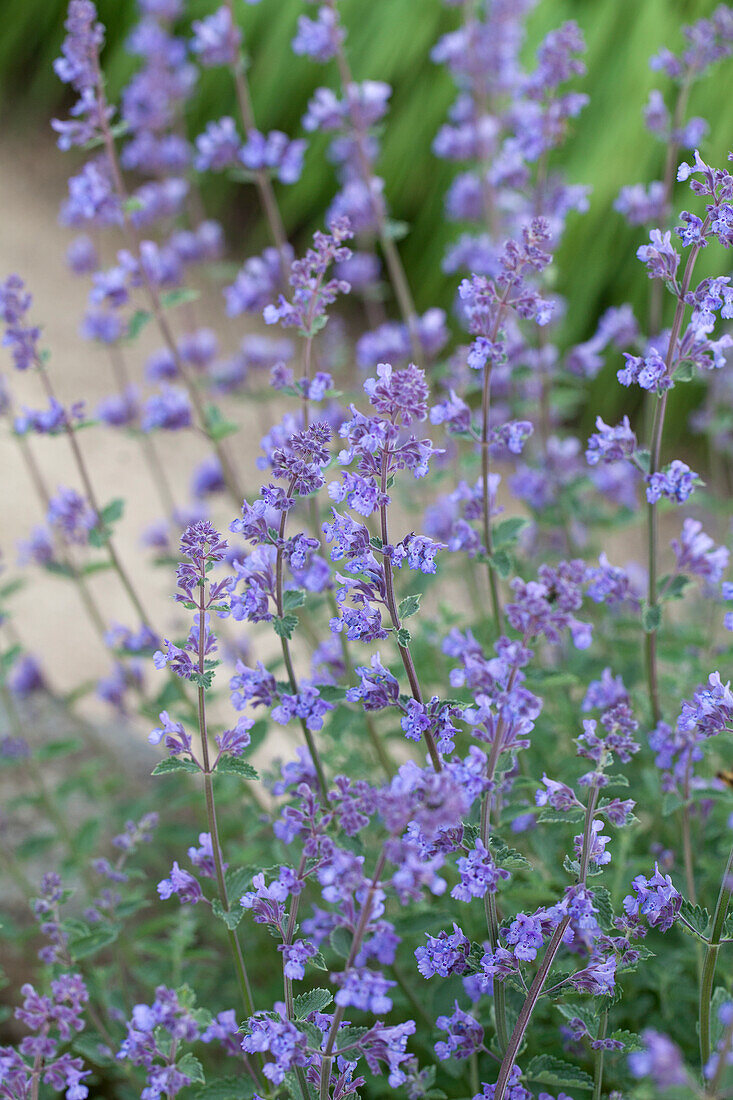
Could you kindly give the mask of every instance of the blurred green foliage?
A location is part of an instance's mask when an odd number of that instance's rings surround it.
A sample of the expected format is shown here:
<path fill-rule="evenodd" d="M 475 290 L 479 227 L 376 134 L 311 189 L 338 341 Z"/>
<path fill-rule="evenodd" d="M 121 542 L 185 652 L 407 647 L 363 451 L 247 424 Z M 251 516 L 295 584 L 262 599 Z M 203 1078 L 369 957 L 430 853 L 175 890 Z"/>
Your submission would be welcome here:
<path fill-rule="evenodd" d="M 586 216 L 572 215 L 557 264 L 557 288 L 572 303 L 563 325 L 562 344 L 574 343 L 592 334 L 598 314 L 608 305 L 631 301 L 643 325 L 650 286 L 634 255 L 644 231 L 628 227 L 611 206 L 622 185 L 660 177 L 665 149 L 645 131 L 641 113 L 652 86 L 673 94 L 667 79 L 649 70 L 648 57 L 663 45 L 677 51 L 682 45 L 681 26 L 711 13 L 716 3 L 705 0 L 540 0 L 529 22 L 525 61 L 531 68 L 533 51 L 543 34 L 566 19 L 576 19 L 586 34 L 588 74 L 576 84 L 591 96 L 565 146 L 554 154 L 571 181 L 592 186 L 591 206 Z M 419 308 L 450 301 L 456 278 L 443 276 L 440 264 L 445 245 L 459 230 L 442 219 L 443 197 L 456 168 L 433 157 L 430 146 L 455 92 L 450 76 L 428 58 L 433 42 L 456 23 L 458 14 L 438 0 L 342 0 L 354 76 L 387 80 L 394 89 L 379 168 L 385 177 L 393 216 L 408 223 L 410 233 L 400 246 Z M 62 37 L 65 0 L 0 0 L 0 112 L 5 126 L 39 124 L 63 104 L 63 91 L 51 68 Z M 250 76 L 258 124 L 264 129 L 279 127 L 293 135 L 300 133 L 300 118 L 315 86 L 335 81 L 335 70 L 293 56 L 289 44 L 304 0 L 266 0 L 255 6 L 239 0 L 239 14 L 251 63 Z M 296 187 L 278 189 L 289 232 L 314 229 L 336 188 L 323 137 L 311 141 L 302 180 Z M 702 153 L 715 164 L 724 162 L 733 129 L 733 62 L 724 62 L 693 89 L 688 112 L 708 118 L 711 128 Z M 100 15 L 108 29 L 105 62 L 112 96 L 121 88 L 134 63 L 124 52 L 124 37 L 136 17 L 136 0 L 98 0 Z M 263 227 L 250 232 L 258 211 L 254 191 L 218 179 L 209 187 L 208 201 L 233 227 L 248 227 L 248 252 L 266 243 Z M 217 70 L 204 73 L 188 119 L 192 135 L 200 131 L 208 120 L 236 110 L 229 74 Z M 591 387 L 588 406 L 611 418 L 629 396 L 609 383 L 604 371 Z M 721 272 L 719 250 L 710 249 L 699 261 L 700 276 Z M 214 0 L 190 0 L 188 11 L 193 19 L 214 9 Z M 678 188 L 677 207 L 687 203 L 687 188 Z"/>

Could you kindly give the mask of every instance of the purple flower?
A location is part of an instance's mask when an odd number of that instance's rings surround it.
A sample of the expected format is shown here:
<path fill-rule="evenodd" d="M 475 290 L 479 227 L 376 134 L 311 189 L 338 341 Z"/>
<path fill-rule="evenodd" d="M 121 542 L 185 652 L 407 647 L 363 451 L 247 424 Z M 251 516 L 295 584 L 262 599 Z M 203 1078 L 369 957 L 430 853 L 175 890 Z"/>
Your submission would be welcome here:
<path fill-rule="evenodd" d="M 507 870 L 497 867 L 490 852 L 484 846 L 480 838 L 476 838 L 473 849 L 464 857 L 460 857 L 455 863 L 460 875 L 460 883 L 452 888 L 451 897 L 469 903 L 473 898 L 484 897 L 487 893 L 496 893 L 500 880 L 507 880 L 510 876 Z"/>
<path fill-rule="evenodd" d="M 672 540 L 671 545 L 677 559 L 677 568 L 682 572 L 688 572 L 703 578 L 709 588 L 718 587 L 729 562 L 729 550 L 723 546 L 716 547 L 712 539 L 703 531 L 701 522 L 691 518 L 684 519 L 680 540 Z"/>
<path fill-rule="evenodd" d="M 250 130 L 247 136 L 247 140 L 239 152 L 239 158 L 246 168 L 254 172 L 269 171 L 274 172 L 282 183 L 291 184 L 297 182 L 301 175 L 306 144 L 304 140 L 289 140 L 286 134 L 279 131 L 272 131 L 265 135 L 256 130 Z"/>
<path fill-rule="evenodd" d="M 177 862 L 174 861 L 169 877 L 160 881 L 157 887 L 161 899 L 166 900 L 175 894 L 179 897 L 181 904 L 195 904 L 203 898 L 201 887 L 195 877 L 188 872 L 180 868 Z"/>
<path fill-rule="evenodd" d="M 241 146 L 241 140 L 234 121 L 230 116 L 225 116 L 218 120 L 208 123 L 205 131 L 196 138 L 197 155 L 193 164 L 198 171 L 220 171 L 232 167 L 237 161 Z"/>
<path fill-rule="evenodd" d="M 290 1073 L 295 1067 L 308 1065 L 308 1056 L 306 1049 L 309 1037 L 284 1017 L 284 1004 L 280 1019 L 273 1019 L 263 1013 L 252 1016 L 246 1022 L 247 1034 L 240 1044 L 246 1053 L 269 1053 L 273 1060 L 264 1063 L 263 1074 L 275 1085 L 280 1085 L 285 1078 L 286 1073 Z"/>
<path fill-rule="evenodd" d="M 672 387 L 673 383 L 667 372 L 667 367 L 665 362 L 654 348 L 646 358 L 634 356 L 625 352 L 626 366 L 617 372 L 618 382 L 627 387 L 635 382 L 642 388 L 648 391 L 653 391 L 658 394 Z"/>
<path fill-rule="evenodd" d="M 589 438 L 586 453 L 586 459 L 589 464 L 594 466 L 600 462 L 608 463 L 631 457 L 638 446 L 635 433 L 631 430 L 628 417 L 624 416 L 622 422 L 615 427 L 609 427 L 599 415 L 596 419 L 597 432 Z"/>
<path fill-rule="evenodd" d="M 447 1031 L 448 1035 L 447 1041 L 438 1041 L 435 1045 L 435 1051 L 438 1057 L 442 1061 L 452 1058 L 462 1060 L 470 1057 L 475 1053 L 483 1048 L 484 1029 L 472 1015 L 461 1010 L 456 1001 L 454 1013 L 449 1016 L 442 1015 L 437 1018 L 436 1025 L 440 1030 Z"/>
<path fill-rule="evenodd" d="M 278 949 L 283 955 L 283 967 L 285 976 L 292 980 L 302 980 L 305 975 L 305 966 L 308 960 L 317 954 L 317 948 L 307 940 L 297 940 L 293 943 L 280 945 Z"/>
<path fill-rule="evenodd" d="M 699 475 L 690 469 L 690 467 L 680 460 L 675 460 L 663 471 L 658 471 L 646 477 L 647 486 L 646 496 L 649 503 L 655 503 L 663 497 L 677 503 L 684 503 L 694 491 L 695 486 L 699 481 Z"/>
<path fill-rule="evenodd" d="M 470 943 L 459 927 L 454 922 L 452 934 L 441 930 L 437 937 L 427 936 L 427 945 L 418 947 L 415 951 L 419 971 L 426 980 L 436 974 L 444 978 L 453 974 L 463 974 L 468 968 L 468 958 L 470 950 Z"/>
<path fill-rule="evenodd" d="M 387 994 L 387 990 L 395 986 L 396 982 L 386 979 L 380 972 L 370 970 L 364 967 L 353 967 L 347 971 L 331 975 L 332 981 L 340 988 L 335 996 L 336 1004 L 345 1007 L 349 1006 L 378 1015 L 388 1013 L 392 1007 L 392 1000 Z"/>
<path fill-rule="evenodd" d="M 298 17 L 297 32 L 291 43 L 294 53 L 324 63 L 334 57 L 345 36 L 345 31 L 339 24 L 337 11 L 322 5 L 318 10 L 315 20 L 303 15 Z"/>
<path fill-rule="evenodd" d="M 629 1070 L 635 1077 L 651 1079 L 658 1089 L 687 1085 L 687 1076 L 681 1051 L 668 1037 L 653 1029 L 647 1028 L 641 1033 L 645 1049 L 631 1053 L 628 1057 Z"/>
<path fill-rule="evenodd" d="M 194 20 L 192 24 L 193 38 L 191 45 L 192 52 L 197 56 L 202 66 L 209 67 L 236 64 L 241 40 L 241 33 L 238 27 L 233 23 L 231 10 L 223 5 L 214 13 L 201 20 Z"/>
<path fill-rule="evenodd" d="M 662 875 L 655 864 L 655 872 L 648 880 L 641 874 L 631 882 L 635 895 L 627 895 L 623 903 L 625 912 L 632 916 L 644 916 L 651 927 L 659 927 L 662 932 L 667 931 L 678 918 L 682 902 L 682 897 L 673 885 L 669 875 Z"/>

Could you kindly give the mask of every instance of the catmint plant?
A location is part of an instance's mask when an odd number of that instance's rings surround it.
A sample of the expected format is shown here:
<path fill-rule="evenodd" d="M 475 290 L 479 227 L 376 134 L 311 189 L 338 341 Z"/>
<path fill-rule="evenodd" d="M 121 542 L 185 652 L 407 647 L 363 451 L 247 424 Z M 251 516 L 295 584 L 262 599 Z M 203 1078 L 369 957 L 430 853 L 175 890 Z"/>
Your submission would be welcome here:
<path fill-rule="evenodd" d="M 376 69 L 363 78 L 348 6 L 326 0 L 293 11 L 259 0 L 259 10 L 280 23 L 289 65 L 315 87 L 300 123 L 271 124 L 251 60 L 257 3 L 137 0 L 126 82 L 115 97 L 106 79 L 105 31 L 93 0 L 70 0 L 56 74 L 72 94 L 68 114 L 52 123 L 59 148 L 81 154 L 61 205 L 69 271 L 88 285 L 78 338 L 91 341 L 111 388 L 95 409 L 80 395 L 64 404 L 26 275 L 8 273 L 0 284 L 3 343 L 14 373 L 0 378 L 0 419 L 32 481 L 40 517 L 5 554 L 0 582 L 0 851 L 7 1013 L 0 1013 L 0 1098 L 110 1096 L 323 1100 L 402 1095 L 411 1100 L 592 1100 L 663 1096 L 723 1100 L 733 1088 L 733 993 L 730 987 L 733 871 L 730 515 L 711 475 L 731 451 L 725 419 L 733 293 L 725 262 L 733 239 L 733 177 L 702 146 L 718 121 L 686 117 L 693 83 L 731 55 L 733 12 L 726 4 L 684 30 L 684 50 L 655 55 L 677 98 L 652 91 L 644 120 L 666 147 L 663 179 L 624 187 L 615 207 L 644 232 L 635 253 L 653 287 L 648 324 L 614 301 L 582 318 L 586 338 L 569 347 L 563 322 L 582 307 L 562 294 L 565 266 L 591 262 L 567 253 L 566 225 L 602 199 L 564 170 L 588 98 L 583 14 L 536 37 L 532 0 L 448 0 L 429 60 L 447 69 L 457 94 L 438 133 L 413 136 L 420 153 L 457 166 L 444 203 L 448 299 L 415 307 L 421 271 L 405 267 L 380 156 L 383 134 L 399 123 L 399 97 Z M 74 583 L 109 669 L 61 693 L 54 656 L 27 648 L 24 612 L 36 572 Z M 139 535 L 137 557 L 119 535 L 141 520 L 133 500 L 103 503 L 83 444 L 87 433 L 123 433 L 139 446 L 161 515 Z M 254 255 L 209 215 L 209 176 L 256 202 L 270 241 Z M 325 134 L 337 188 L 325 210 L 305 211 L 317 133 Z M 710 448 L 673 434 L 673 390 L 693 382 L 708 395 L 692 417 Z M 67 445 L 75 465 L 69 485 L 50 479 L 39 450 Z M 154 616 L 142 595 L 154 570 L 172 601 Z M 45 738 L 44 707 L 64 716 L 74 737 Z M 111 709 L 107 725 L 90 722 L 84 707 L 92 692 Z M 108 610 L 112 582 L 125 590 L 129 615 Z M 42 398 L 18 397 L 20 374 L 39 381 Z M 198 299 L 202 278 L 210 279 L 222 314 Z M 202 120 L 207 85 L 230 89 Z M 636 539 L 646 540 L 646 565 L 633 560 Z M 693 199 L 677 216 L 682 184 Z M 207 450 L 190 459 L 194 436 Z"/>

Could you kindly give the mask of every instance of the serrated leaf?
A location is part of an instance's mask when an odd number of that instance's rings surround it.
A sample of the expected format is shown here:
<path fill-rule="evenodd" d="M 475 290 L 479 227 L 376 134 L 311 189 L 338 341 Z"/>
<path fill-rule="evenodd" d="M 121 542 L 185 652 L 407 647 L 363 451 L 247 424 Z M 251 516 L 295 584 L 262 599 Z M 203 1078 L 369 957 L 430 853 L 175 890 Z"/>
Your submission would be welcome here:
<path fill-rule="evenodd" d="M 332 931 L 330 935 L 329 940 L 332 950 L 341 958 L 347 958 L 350 952 L 353 940 L 353 936 L 346 928 L 339 926 Z"/>
<path fill-rule="evenodd" d="M 674 381 L 683 383 L 692 381 L 695 375 L 695 374 L 692 362 L 688 361 L 683 361 L 677 366 L 672 375 Z"/>
<path fill-rule="evenodd" d="M 592 888 L 592 892 L 594 903 L 598 911 L 600 924 L 602 929 L 607 932 L 613 930 L 613 923 L 614 915 L 610 892 L 605 886 L 597 886 Z"/>
<path fill-rule="evenodd" d="M 241 868 L 230 868 L 225 873 L 225 882 L 229 899 L 238 903 L 240 899 L 249 888 L 251 884 L 253 873 L 251 869 Z"/>
<path fill-rule="evenodd" d="M 492 543 L 495 550 L 515 543 L 521 532 L 530 523 L 525 517 L 510 517 L 500 522 L 493 528 L 492 535 Z"/>
<path fill-rule="evenodd" d="M 624 1052 L 629 1053 L 644 1049 L 644 1044 L 640 1036 L 636 1033 L 622 1029 L 618 1029 L 609 1034 L 607 1038 L 624 1043 Z"/>
<path fill-rule="evenodd" d="M 398 606 L 398 616 L 401 621 L 412 616 L 419 611 L 420 605 L 421 593 L 408 596 L 401 600 Z"/>
<path fill-rule="evenodd" d="M 547 823 L 552 824 L 557 823 L 576 824 L 584 819 L 584 811 L 580 808 L 573 808 L 563 812 L 548 805 L 541 808 L 537 816 L 537 821 L 542 824 Z"/>
<path fill-rule="evenodd" d="M 680 910 L 680 914 L 684 917 L 688 924 L 702 937 L 704 937 L 710 921 L 710 915 L 707 909 L 704 909 L 698 905 L 693 906 L 687 899 L 683 897 Z"/>
<path fill-rule="evenodd" d="M 244 915 L 244 910 L 238 902 L 231 909 L 226 910 L 218 898 L 214 898 L 211 903 L 212 912 L 221 920 L 225 923 L 228 929 L 232 931 L 238 926 Z"/>
<path fill-rule="evenodd" d="M 282 617 L 274 617 L 272 621 L 275 632 L 280 638 L 291 639 L 293 631 L 298 624 L 298 620 L 296 616 L 290 615 L 285 615 Z"/>
<path fill-rule="evenodd" d="M 304 590 L 295 588 L 285 591 L 283 595 L 283 607 L 286 612 L 294 611 L 305 603 L 306 594 Z"/>
<path fill-rule="evenodd" d="M 119 933 L 119 928 L 114 925 L 105 925 L 91 929 L 83 934 L 69 937 L 68 948 L 70 955 L 75 961 L 95 954 L 117 940 Z"/>
<path fill-rule="evenodd" d="M 215 774 L 234 774 L 248 780 L 259 780 L 259 774 L 254 767 L 240 758 L 226 755 L 220 758 L 215 770 Z"/>
<path fill-rule="evenodd" d="M 191 773 L 197 773 L 201 770 L 193 761 L 176 757 L 170 757 L 159 762 L 152 771 L 152 775 L 166 774 L 178 771 L 185 771 Z"/>
<path fill-rule="evenodd" d="M 235 1077 L 226 1077 L 210 1080 L 202 1087 L 192 1093 L 194 1100 L 250 1100 L 254 1096 L 255 1086 L 251 1079 L 240 1074 Z"/>
<path fill-rule="evenodd" d="M 411 640 L 411 633 L 407 628 L 401 627 L 396 633 L 398 645 L 405 649 L 408 646 Z"/>
<path fill-rule="evenodd" d="M 593 1089 L 593 1078 L 583 1070 L 552 1055 L 542 1054 L 533 1058 L 526 1067 L 525 1076 L 532 1080 L 559 1087 Z"/>
<path fill-rule="evenodd" d="M 198 1083 L 205 1084 L 205 1077 L 202 1064 L 192 1053 L 187 1053 L 175 1064 L 178 1071 L 188 1077 L 191 1083 Z"/>
<path fill-rule="evenodd" d="M 662 611 L 659 604 L 651 605 L 645 603 L 642 608 L 641 616 L 643 629 L 647 633 L 653 633 L 658 630 L 661 623 Z"/>
<path fill-rule="evenodd" d="M 316 988 L 296 996 L 294 1000 L 295 1013 L 297 1019 L 303 1019 L 314 1012 L 322 1012 L 333 1002 L 333 997 L 330 991 L 320 988 Z"/>

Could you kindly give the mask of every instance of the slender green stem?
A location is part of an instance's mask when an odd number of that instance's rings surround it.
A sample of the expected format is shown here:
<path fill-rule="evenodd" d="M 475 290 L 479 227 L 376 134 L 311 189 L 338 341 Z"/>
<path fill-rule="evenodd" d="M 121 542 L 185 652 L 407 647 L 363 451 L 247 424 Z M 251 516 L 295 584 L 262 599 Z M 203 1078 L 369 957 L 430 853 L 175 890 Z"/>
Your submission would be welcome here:
<path fill-rule="evenodd" d="M 224 872 L 214 794 L 209 750 L 206 711 L 205 689 L 201 681 L 198 686 L 198 712 L 207 818 L 215 867 L 217 888 L 220 904 L 227 914 L 230 906 Z M 250 1017 L 254 1012 L 254 1001 L 240 942 L 235 930 L 227 928 L 227 933 L 239 986 L 246 1012 Z M 205 669 L 205 616 L 206 612 L 205 599 L 206 573 L 202 566 L 199 591 L 198 649 L 198 674 L 202 677 Z"/>
<path fill-rule="evenodd" d="M 386 591 L 385 600 L 395 632 L 398 636 L 401 626 L 395 595 L 392 564 L 386 553 L 382 555 Z M 398 647 L 413 698 L 419 703 L 423 704 L 423 698 L 409 643 L 402 644 L 398 640 Z M 428 729 L 423 733 L 434 770 L 439 773 L 442 769 L 442 765 L 435 740 L 431 731 Z M 381 538 L 383 547 L 387 547 L 389 543 L 387 504 L 381 503 L 380 508 Z M 381 472 L 381 494 L 383 501 L 386 496 L 389 454 L 386 448 L 382 453 Z"/>
<path fill-rule="evenodd" d="M 730 904 L 733 887 L 733 847 L 731 849 L 722 879 L 713 919 L 711 934 L 705 954 L 701 976 L 699 1010 L 699 1032 L 701 1071 L 707 1064 L 711 1055 L 711 1009 L 714 979 L 721 942 L 723 928 Z"/>
<path fill-rule="evenodd" d="M 369 888 L 352 941 L 348 957 L 344 965 L 344 973 L 351 968 L 359 952 L 371 915 L 374 897 L 380 882 L 386 860 L 386 846 L 382 847 Z M 345 1006 L 337 1005 L 328 1035 L 325 1049 L 321 1056 L 321 1077 L 319 1095 L 319 1100 L 329 1100 L 331 1067 L 336 1039 L 346 1011 Z"/>
<path fill-rule="evenodd" d="M 603 1080 L 604 1058 L 605 1050 L 601 1047 L 595 1051 L 594 1062 L 594 1077 L 593 1100 L 601 1100 Z M 601 1015 L 600 1023 L 597 1038 L 602 1040 L 606 1037 L 608 1021 L 608 1009 L 604 1009 Z"/>
<path fill-rule="evenodd" d="M 281 513 L 276 560 L 276 587 L 275 596 L 278 615 L 282 620 L 284 614 L 283 591 L 283 575 L 284 555 L 283 551 L 288 511 L 284 508 Z M 312 733 L 308 728 L 305 719 L 300 718 L 301 729 L 315 770 L 321 795 L 325 805 L 329 805 L 327 781 L 322 761 Z M 298 695 L 299 688 L 288 640 L 283 634 L 281 638 L 281 649 L 292 693 Z M 290 498 L 296 481 L 292 478 L 286 495 Z"/>
<path fill-rule="evenodd" d="M 713 1098 L 718 1096 L 725 1072 L 729 1064 L 729 1060 L 733 1046 L 733 1020 L 727 1027 L 722 1040 L 718 1047 L 716 1067 L 713 1076 L 707 1086 L 705 1091 L 707 1096 Z"/>
<path fill-rule="evenodd" d="M 686 306 L 685 297 L 689 287 L 696 260 L 701 246 L 696 244 L 690 251 L 677 297 L 677 304 L 671 330 L 665 364 L 667 378 L 671 375 Z M 648 588 L 647 601 L 650 609 L 656 608 L 658 604 L 657 577 L 658 529 L 658 502 L 649 502 L 647 506 L 648 530 Z M 661 720 L 662 712 L 659 695 L 656 628 L 645 633 L 645 651 L 648 691 L 654 724 Z M 657 399 L 653 423 L 650 449 L 649 474 L 653 475 L 659 470 L 664 423 L 669 390 L 665 390 Z M 704 238 L 710 219 L 708 215 L 701 229 L 701 238 Z"/>
<path fill-rule="evenodd" d="M 520 1012 L 501 1065 L 494 1093 L 494 1100 L 504 1100 L 507 1084 L 518 1052 L 530 1022 L 533 1012 L 540 997 L 549 972 L 562 943 L 565 932 L 570 921 L 570 916 L 565 916 L 555 930 Z M 598 787 L 594 784 L 590 789 L 585 818 L 580 864 L 579 883 L 584 885 L 586 881 L 590 856 L 590 842 L 593 822 L 598 795 Z"/>

